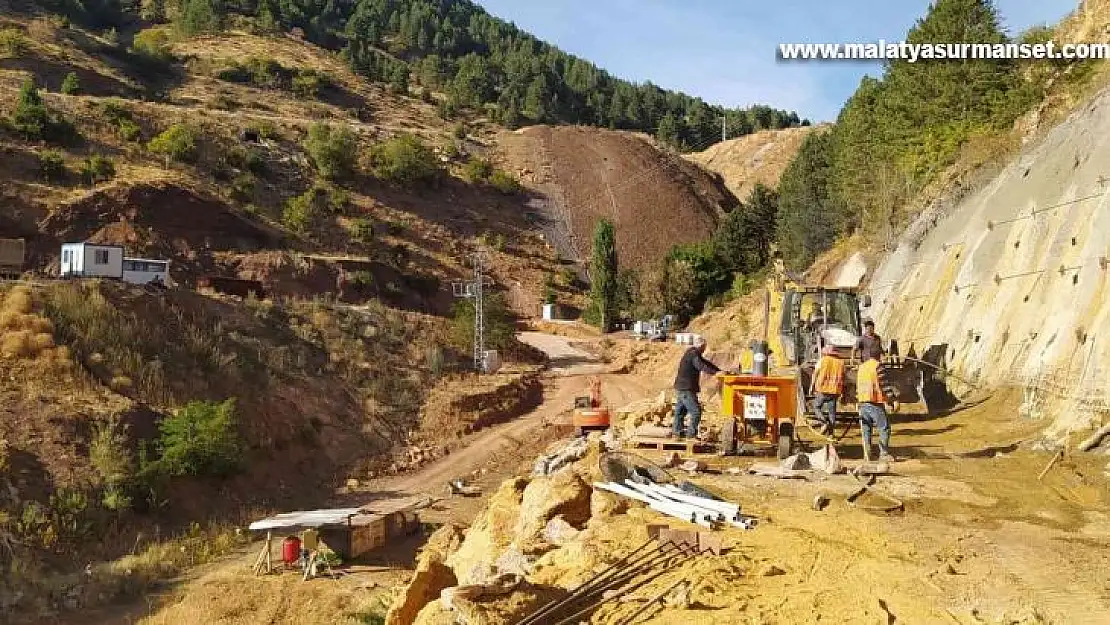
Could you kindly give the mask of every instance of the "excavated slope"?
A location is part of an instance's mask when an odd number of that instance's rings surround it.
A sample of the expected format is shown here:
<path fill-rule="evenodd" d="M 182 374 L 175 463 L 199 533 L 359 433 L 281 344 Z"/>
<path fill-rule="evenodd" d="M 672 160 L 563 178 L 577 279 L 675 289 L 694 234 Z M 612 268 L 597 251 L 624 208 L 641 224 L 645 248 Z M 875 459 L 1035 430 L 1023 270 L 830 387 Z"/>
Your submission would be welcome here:
<path fill-rule="evenodd" d="M 1110 224 L 1110 186 L 1106 182 L 1110 152 L 1110 90 L 1105 90 L 1036 143 L 1031 144 L 987 184 L 955 203 L 938 203 L 916 220 L 893 252 L 883 259 L 871 281 L 878 325 L 889 335 L 984 385 L 1016 384 L 1042 392 L 1030 395 L 1025 410 L 1055 418 L 1050 433 L 1060 434 L 1104 420 L 1108 396 L 1106 364 L 1110 358 L 1110 303 L 1106 297 Z"/>
<path fill-rule="evenodd" d="M 551 221 L 560 222 L 550 235 L 563 256 L 583 261 L 589 256 L 592 234 L 599 219 L 608 218 L 615 224 L 619 263 L 631 267 L 645 267 L 661 259 L 674 245 L 702 241 L 711 234 L 721 216 L 736 204 L 736 200 L 720 180 L 685 159 L 661 149 L 641 135 L 590 128 L 538 126 L 503 134 L 499 142 L 506 159 L 528 185 L 545 195 L 537 211 Z"/>
<path fill-rule="evenodd" d="M 813 127 L 803 127 L 762 131 L 716 144 L 702 152 L 688 155 L 689 160 L 723 177 L 729 190 L 740 199 L 746 198 L 757 184 L 776 187 L 781 176 L 800 148 L 803 141 L 811 132 L 824 130 L 828 125 Z"/>

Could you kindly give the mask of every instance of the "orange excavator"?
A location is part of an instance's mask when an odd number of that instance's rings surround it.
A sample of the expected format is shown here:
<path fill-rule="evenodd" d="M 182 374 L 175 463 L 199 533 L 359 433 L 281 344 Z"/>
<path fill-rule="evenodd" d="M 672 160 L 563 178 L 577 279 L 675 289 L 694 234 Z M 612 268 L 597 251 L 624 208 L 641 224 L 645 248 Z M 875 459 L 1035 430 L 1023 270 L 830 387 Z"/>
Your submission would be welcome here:
<path fill-rule="evenodd" d="M 607 430 L 610 426 L 610 409 L 602 404 L 601 379 L 596 377 L 591 379 L 589 385 L 591 395 L 576 397 L 572 420 L 576 435 L 580 436 L 591 430 Z"/>

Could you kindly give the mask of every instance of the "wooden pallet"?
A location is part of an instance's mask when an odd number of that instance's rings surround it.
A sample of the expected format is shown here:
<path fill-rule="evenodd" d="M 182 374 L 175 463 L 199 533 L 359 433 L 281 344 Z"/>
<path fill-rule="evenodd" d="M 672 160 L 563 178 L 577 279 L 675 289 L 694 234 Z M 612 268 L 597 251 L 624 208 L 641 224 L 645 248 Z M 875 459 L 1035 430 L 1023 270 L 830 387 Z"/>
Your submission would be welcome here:
<path fill-rule="evenodd" d="M 687 454 L 706 453 L 716 453 L 717 449 L 716 444 L 712 443 L 698 441 L 691 439 L 675 439 L 664 437 L 638 436 L 633 436 L 630 441 L 638 448 L 654 448 L 659 451 L 670 450 L 684 450 Z"/>

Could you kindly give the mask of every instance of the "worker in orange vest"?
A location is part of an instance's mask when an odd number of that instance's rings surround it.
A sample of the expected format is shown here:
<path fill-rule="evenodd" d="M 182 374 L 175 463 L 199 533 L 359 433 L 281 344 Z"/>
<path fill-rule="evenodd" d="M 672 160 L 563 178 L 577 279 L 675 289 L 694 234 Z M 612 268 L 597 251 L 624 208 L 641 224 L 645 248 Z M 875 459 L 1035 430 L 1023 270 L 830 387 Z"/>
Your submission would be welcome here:
<path fill-rule="evenodd" d="M 830 435 L 835 427 L 838 400 L 843 391 L 845 364 L 836 354 L 835 348 L 828 344 L 822 351 L 822 356 L 816 366 L 811 383 L 810 394 L 815 395 L 814 410 L 818 418 L 822 423 L 820 432 L 825 435 Z"/>
<path fill-rule="evenodd" d="M 885 406 L 886 402 L 879 377 L 880 359 L 883 353 L 880 344 L 872 343 L 864 356 L 868 359 L 858 367 L 856 379 L 857 398 L 863 445 L 864 457 L 867 462 L 871 460 L 872 429 L 877 428 L 879 432 L 879 444 L 880 452 L 879 461 L 895 461 L 890 451 L 891 428 Z"/>

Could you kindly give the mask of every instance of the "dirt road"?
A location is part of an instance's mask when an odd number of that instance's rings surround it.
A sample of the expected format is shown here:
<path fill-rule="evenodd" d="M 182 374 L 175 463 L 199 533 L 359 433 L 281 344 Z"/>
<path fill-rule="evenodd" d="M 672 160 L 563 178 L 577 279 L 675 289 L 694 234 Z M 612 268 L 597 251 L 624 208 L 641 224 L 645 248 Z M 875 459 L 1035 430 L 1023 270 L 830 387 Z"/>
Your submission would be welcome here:
<path fill-rule="evenodd" d="M 550 360 L 550 367 L 544 378 L 544 396 L 542 404 L 532 412 L 509 422 L 489 428 L 473 437 L 466 448 L 410 474 L 374 482 L 370 487 L 371 491 L 410 494 L 424 493 L 442 495 L 448 481 L 458 478 L 469 478 L 482 469 L 487 469 L 483 485 L 492 485 L 503 477 L 502 472 L 489 469 L 510 467 L 504 465 L 524 462 L 534 457 L 552 440 L 566 434 L 566 428 L 557 427 L 566 424 L 575 397 L 587 393 L 590 378 L 596 375 L 602 380 L 603 399 L 612 407 L 619 407 L 658 391 L 652 385 L 635 376 L 604 373 L 607 367 L 589 353 L 573 346 L 567 337 L 535 332 L 526 332 L 519 335 L 520 340 L 546 353 Z"/>

